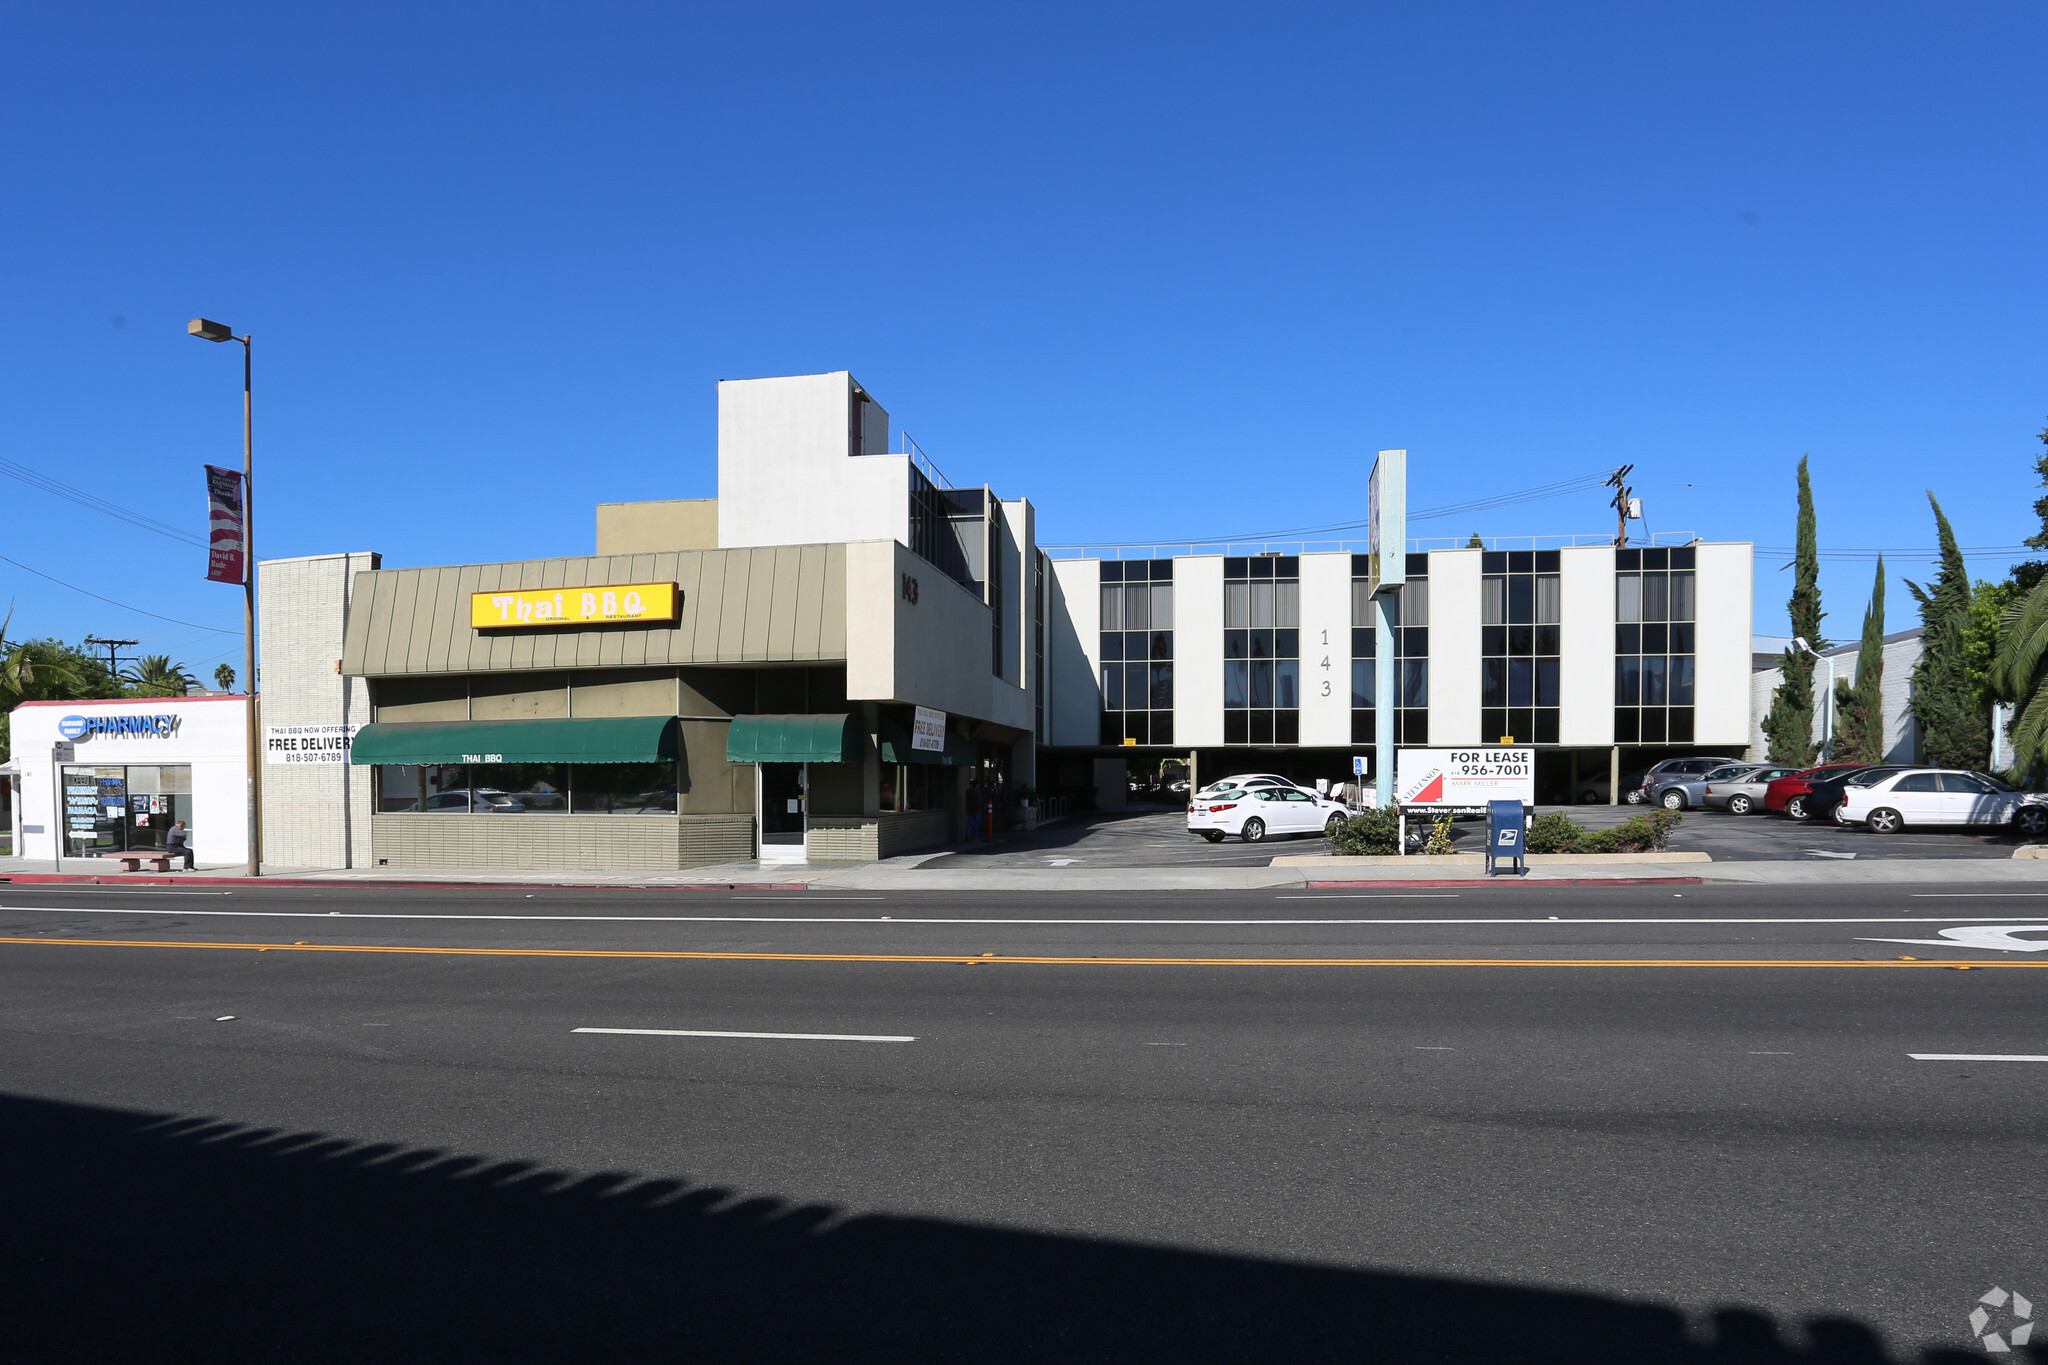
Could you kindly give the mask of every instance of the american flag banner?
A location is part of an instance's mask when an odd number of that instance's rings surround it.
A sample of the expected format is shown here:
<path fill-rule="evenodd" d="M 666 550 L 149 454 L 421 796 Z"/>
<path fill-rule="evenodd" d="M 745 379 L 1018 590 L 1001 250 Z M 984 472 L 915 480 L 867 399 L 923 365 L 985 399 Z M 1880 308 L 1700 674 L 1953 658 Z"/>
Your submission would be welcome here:
<path fill-rule="evenodd" d="M 244 584 L 247 574 L 245 507 L 241 471 L 205 465 L 210 523 L 207 581 Z"/>

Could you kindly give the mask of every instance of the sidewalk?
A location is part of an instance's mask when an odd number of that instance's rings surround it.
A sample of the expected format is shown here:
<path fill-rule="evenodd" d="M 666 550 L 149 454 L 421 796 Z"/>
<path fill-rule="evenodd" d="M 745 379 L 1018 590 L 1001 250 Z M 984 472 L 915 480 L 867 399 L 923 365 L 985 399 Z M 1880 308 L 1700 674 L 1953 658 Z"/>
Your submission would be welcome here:
<path fill-rule="evenodd" d="M 1891 859 L 1880 861 L 1579 861 L 1533 866 L 1526 877 L 1488 877 L 1475 860 L 1418 856 L 1388 862 L 1352 863 L 1326 858 L 1275 858 L 1276 867 L 923 868 L 943 850 L 864 864 L 723 864 L 662 873 L 505 870 L 333 869 L 270 868 L 259 882 L 245 877 L 242 865 L 204 865 L 192 872 L 123 874 L 93 860 L 66 860 L 62 875 L 53 874 L 48 860 L 0 859 L 0 884 L 184 885 L 221 887 L 314 886 L 524 887 L 671 890 L 801 890 L 1029 892 L 1050 895 L 1072 892 L 1228 891 L 1455 884 L 1634 884 L 1674 881 L 1711 885 L 2027 884 L 2048 892 L 2048 859 Z"/>

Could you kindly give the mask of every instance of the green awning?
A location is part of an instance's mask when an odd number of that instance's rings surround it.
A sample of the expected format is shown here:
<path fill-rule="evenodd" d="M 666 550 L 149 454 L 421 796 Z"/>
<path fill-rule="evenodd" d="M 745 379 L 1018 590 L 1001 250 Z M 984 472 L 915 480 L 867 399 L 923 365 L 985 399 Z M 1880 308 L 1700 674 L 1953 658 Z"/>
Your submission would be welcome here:
<path fill-rule="evenodd" d="M 728 734 L 727 761 L 735 763 L 824 763 L 859 762 L 862 758 L 862 735 L 852 714 L 799 714 L 795 715 L 740 715 L 733 718 Z"/>
<path fill-rule="evenodd" d="M 396 765 L 488 763 L 553 763 L 618 764 L 675 760 L 678 753 L 677 718 L 673 716 L 393 723 L 366 724 L 352 742 L 351 762 L 358 765 Z"/>
<path fill-rule="evenodd" d="M 917 750 L 913 748 L 909 731 L 901 724 L 885 718 L 880 723 L 880 755 L 883 762 L 973 767 L 977 759 L 973 742 L 947 730 L 944 751 Z"/>

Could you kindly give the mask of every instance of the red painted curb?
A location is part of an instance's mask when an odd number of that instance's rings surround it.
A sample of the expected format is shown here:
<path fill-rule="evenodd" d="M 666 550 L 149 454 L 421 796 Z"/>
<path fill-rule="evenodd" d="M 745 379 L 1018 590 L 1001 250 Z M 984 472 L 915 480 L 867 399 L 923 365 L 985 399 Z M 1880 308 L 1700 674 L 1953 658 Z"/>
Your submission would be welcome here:
<path fill-rule="evenodd" d="M 1703 880 L 1699 877 L 1550 879 L 1532 881 L 1519 877 L 1499 877 L 1486 879 L 1335 881 L 1310 881 L 1305 884 L 1312 889 L 1366 889 L 1378 887 L 1421 888 L 1439 888 L 1473 886 L 1633 886 L 1656 885 L 1701 885 Z"/>
<path fill-rule="evenodd" d="M 318 888 L 355 888 L 549 890 L 563 889 L 641 891 L 807 891 L 808 883 L 625 884 L 601 883 L 529 883 L 336 879 L 219 877 L 168 877 L 133 874 L 113 874 L 103 877 L 78 874 L 0 874 L 0 885 L 36 885 L 183 886 L 261 888 L 267 887 Z"/>

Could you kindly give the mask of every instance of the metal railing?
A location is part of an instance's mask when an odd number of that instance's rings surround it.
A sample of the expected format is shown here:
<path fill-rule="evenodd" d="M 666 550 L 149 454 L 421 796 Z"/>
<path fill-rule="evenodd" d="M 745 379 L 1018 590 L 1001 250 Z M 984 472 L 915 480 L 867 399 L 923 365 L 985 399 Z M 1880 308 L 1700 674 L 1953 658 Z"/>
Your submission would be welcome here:
<path fill-rule="evenodd" d="M 1325 552 L 1367 553 L 1370 541 L 1358 539 L 1321 541 L 1176 542 L 1136 542 L 1039 546 L 1051 559 L 1146 559 L 1201 555 L 1248 557 L 1266 554 L 1294 555 Z M 1482 547 L 1491 550 L 1526 550 L 1612 544 L 1613 536 L 1609 534 L 1482 537 Z M 1469 548 L 1470 537 L 1411 538 L 1406 542 L 1408 553 L 1422 553 L 1430 550 Z M 1692 532 L 1657 532 L 1641 543 L 1656 546 L 1683 545 L 1697 542 L 1700 538 Z"/>

